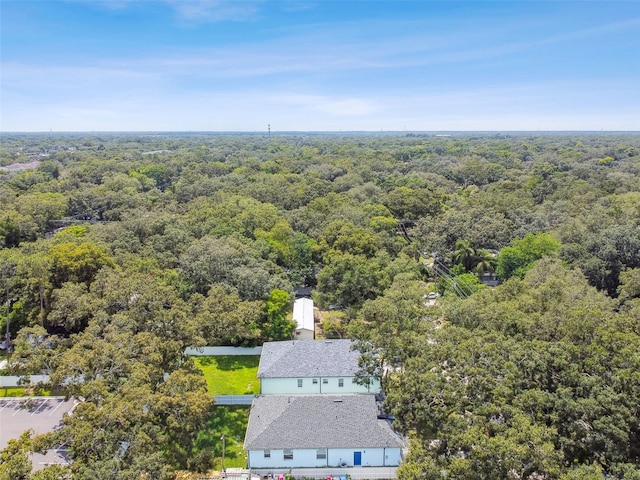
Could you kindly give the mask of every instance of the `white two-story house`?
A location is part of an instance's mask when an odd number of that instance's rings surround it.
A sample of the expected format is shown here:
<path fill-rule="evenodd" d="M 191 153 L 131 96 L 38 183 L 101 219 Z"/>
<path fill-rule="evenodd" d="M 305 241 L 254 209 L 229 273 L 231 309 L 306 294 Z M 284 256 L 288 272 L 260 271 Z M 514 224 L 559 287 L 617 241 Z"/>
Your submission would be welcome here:
<path fill-rule="evenodd" d="M 378 409 L 374 395 L 358 394 L 341 395 L 265 395 L 256 397 L 253 403 L 243 448 L 248 452 L 248 467 L 253 469 L 322 468 L 353 467 L 396 467 L 402 459 L 403 440 L 391 429 L 388 421 L 377 417 Z"/>
<path fill-rule="evenodd" d="M 356 380 L 356 375 L 359 369 L 358 364 L 359 352 L 353 349 L 352 340 L 310 340 L 267 342 L 263 346 L 257 377 L 261 380 L 261 391 L 262 395 L 281 394 L 336 394 L 359 393 L 380 393 L 380 381 L 376 378 L 367 378 L 364 384 Z"/>
<path fill-rule="evenodd" d="M 244 446 L 248 456 L 249 468 L 256 469 L 366 467 L 395 467 L 401 462 L 403 441 L 392 429 L 388 420 L 380 417 L 375 393 L 381 392 L 379 379 L 373 378 L 357 381 L 359 352 L 353 348 L 353 341 L 342 340 L 309 340 L 270 342 L 263 345 L 258 375 L 261 381 L 261 394 L 253 400 Z"/>

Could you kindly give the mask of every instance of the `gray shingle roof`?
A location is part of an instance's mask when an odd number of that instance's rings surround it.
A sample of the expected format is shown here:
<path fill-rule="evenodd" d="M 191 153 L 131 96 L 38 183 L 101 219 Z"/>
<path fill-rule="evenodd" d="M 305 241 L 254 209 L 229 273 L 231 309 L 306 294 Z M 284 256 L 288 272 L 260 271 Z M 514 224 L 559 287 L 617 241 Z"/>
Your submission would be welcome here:
<path fill-rule="evenodd" d="M 366 394 L 336 395 L 266 395 L 256 397 L 253 402 L 244 445 L 245 450 L 298 449 L 339 448 L 365 448 L 402 447 L 402 442 L 399 436 L 393 432 L 387 421 L 378 419 L 375 396 Z"/>
<path fill-rule="evenodd" d="M 359 352 L 351 349 L 353 342 L 349 340 L 299 340 L 295 341 L 267 342 L 263 346 L 258 372 L 258 378 L 322 377 L 353 377 L 358 370 L 358 364 Z"/>

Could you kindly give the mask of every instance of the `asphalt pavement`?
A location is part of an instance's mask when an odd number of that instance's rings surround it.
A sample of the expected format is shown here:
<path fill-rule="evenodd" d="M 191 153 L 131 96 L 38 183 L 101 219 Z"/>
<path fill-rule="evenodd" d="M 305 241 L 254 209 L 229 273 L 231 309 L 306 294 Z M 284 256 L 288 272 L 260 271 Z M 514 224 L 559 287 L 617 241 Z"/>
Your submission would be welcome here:
<path fill-rule="evenodd" d="M 60 428 L 64 413 L 71 413 L 79 402 L 73 399 L 67 400 L 63 397 L 8 397 L 0 399 L 0 449 L 5 449 L 10 439 L 19 438 L 24 431 L 31 429 L 36 434 L 46 433 Z M 59 447 L 53 450 L 49 450 L 45 455 L 34 454 L 32 458 L 34 471 L 52 463 L 67 463 L 65 447 Z"/>

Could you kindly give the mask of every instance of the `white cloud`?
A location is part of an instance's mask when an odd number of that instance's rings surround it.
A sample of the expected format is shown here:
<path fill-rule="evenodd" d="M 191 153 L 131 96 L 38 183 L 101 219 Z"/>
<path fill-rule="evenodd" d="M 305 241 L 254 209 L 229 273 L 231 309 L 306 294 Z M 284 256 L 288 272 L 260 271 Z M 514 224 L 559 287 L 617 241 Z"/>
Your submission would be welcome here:
<path fill-rule="evenodd" d="M 127 9 L 136 4 L 136 0 L 66 0 L 67 2 L 72 3 L 84 4 L 90 7 L 94 8 L 107 10 L 114 11 L 119 11 Z"/>
<path fill-rule="evenodd" d="M 164 0 L 177 14 L 180 19 L 195 23 L 217 22 L 224 21 L 243 21 L 255 19 L 260 1 L 199 0 Z"/>
<path fill-rule="evenodd" d="M 312 95 L 294 92 L 271 94 L 266 97 L 269 101 L 275 104 L 305 109 L 310 112 L 320 112 L 339 117 L 365 116 L 370 115 L 378 111 L 379 107 L 375 102 L 365 98 L 359 98 L 335 96 Z M 255 95 L 255 99 L 264 98 L 262 95 Z"/>
<path fill-rule="evenodd" d="M 445 33 L 415 32 L 420 29 L 418 22 L 407 22 L 407 31 L 380 42 L 378 37 L 367 32 L 383 31 L 389 27 L 383 22 L 376 22 L 353 32 L 348 23 L 338 26 L 311 25 L 304 31 L 297 30 L 267 41 L 245 42 L 220 48 L 203 46 L 157 56 L 141 53 L 128 60 L 102 60 L 105 67 L 126 69 L 167 76 L 202 78 L 247 78 L 291 73 L 328 75 L 335 72 L 397 70 L 403 68 L 415 68 L 454 64 L 465 65 L 508 56 L 544 45 L 568 41 L 599 32 L 607 32 L 619 28 L 629 28 L 637 23 L 637 19 L 617 24 L 613 24 L 520 42 L 510 41 L 508 33 L 499 33 L 500 28 L 492 29 L 491 35 L 479 30 L 463 31 L 460 26 Z M 199 2 L 168 0 L 183 18 L 195 21 L 217 21 L 224 18 L 249 18 L 257 8 L 255 3 Z M 394 30 L 402 30 L 402 22 L 391 22 Z"/>
<path fill-rule="evenodd" d="M 435 130 L 639 129 L 637 69 L 626 68 L 627 81 L 618 72 L 603 70 L 584 75 L 586 59 L 574 64 L 582 70 L 543 68 L 565 60 L 554 53 L 587 37 L 610 35 L 639 26 L 638 18 L 586 28 L 551 31 L 552 26 L 530 36 L 520 35 L 519 28 L 532 32 L 541 18 L 525 19 L 509 24 L 497 22 L 491 28 L 459 19 L 448 19 L 442 24 L 430 19 L 321 23 L 290 26 L 261 33 L 262 41 L 250 34 L 223 47 L 214 43 L 191 46 L 178 42 L 162 49 L 142 42 L 111 56 L 42 58 L 31 63 L 18 61 L 2 63 L 2 127 L 11 130 L 53 129 L 58 130 L 261 130 L 270 122 L 278 130 Z M 184 23 L 254 20 L 259 13 L 260 2 L 200 1 L 165 0 L 161 5 Z M 102 2 L 100 8 L 139 8 L 133 0 Z M 525 76 L 520 62 L 530 57 L 532 67 Z M 279 11 L 297 5 L 277 4 Z"/>
<path fill-rule="evenodd" d="M 377 109 L 372 103 L 361 99 L 348 98 L 346 99 L 342 99 L 330 101 L 319 105 L 318 108 L 322 111 L 335 115 L 358 116 L 366 115 L 374 113 Z"/>
<path fill-rule="evenodd" d="M 624 106 L 614 104 L 607 97 L 602 100 L 608 107 L 591 106 L 588 101 L 597 84 L 586 80 L 583 84 L 530 83 L 497 85 L 489 88 L 445 89 L 413 95 L 391 92 L 358 95 L 315 94 L 309 89 L 277 90 L 250 88 L 203 92 L 185 91 L 168 94 L 161 89 L 106 90 L 99 95 L 52 96 L 43 101 L 24 94 L 12 96 L 11 100 L 3 104 L 3 129 L 7 131 L 60 130 L 167 130 L 262 131 L 271 123 L 272 131 L 347 130 L 431 130 L 640 130 L 640 117 L 631 104 Z M 633 86 L 620 83 L 598 86 L 612 92 L 632 90 Z M 574 89 L 568 94 L 568 86 Z"/>
<path fill-rule="evenodd" d="M 239 21 L 254 20 L 259 10 L 259 4 L 266 0 L 243 0 L 239 1 L 227 0 L 104 0 L 65 0 L 74 3 L 82 3 L 94 8 L 115 11 L 146 7 L 153 3 L 164 4 L 170 7 L 175 13 L 178 19 L 190 23 L 212 23 L 224 21 Z"/>

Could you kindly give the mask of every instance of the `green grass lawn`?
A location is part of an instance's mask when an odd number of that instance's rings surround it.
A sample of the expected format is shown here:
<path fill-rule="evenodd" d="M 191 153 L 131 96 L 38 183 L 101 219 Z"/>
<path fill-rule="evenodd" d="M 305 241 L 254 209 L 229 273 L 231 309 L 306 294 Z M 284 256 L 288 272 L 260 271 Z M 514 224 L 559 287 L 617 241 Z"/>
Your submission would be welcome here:
<path fill-rule="evenodd" d="M 0 387 L 0 397 L 11 397 L 34 396 L 41 396 L 60 395 L 64 394 L 59 390 L 53 392 L 47 389 L 39 389 L 20 387 Z"/>
<path fill-rule="evenodd" d="M 260 383 L 257 377 L 257 373 L 260 355 L 254 355 L 252 356 L 204 356 L 192 357 L 197 367 L 202 370 L 207 382 L 209 393 L 216 395 L 229 395 L 260 394 Z"/>
<path fill-rule="evenodd" d="M 212 416 L 209 420 L 205 429 L 199 432 L 196 441 L 196 450 L 199 451 L 205 449 L 211 450 L 215 458 L 215 464 L 216 468 L 221 468 L 222 452 L 222 442 L 221 438 L 224 433 L 225 437 L 225 459 L 224 464 L 225 468 L 242 467 L 246 467 L 246 463 L 245 453 L 242 448 L 250 410 L 250 406 L 215 406 L 213 410 Z"/>

